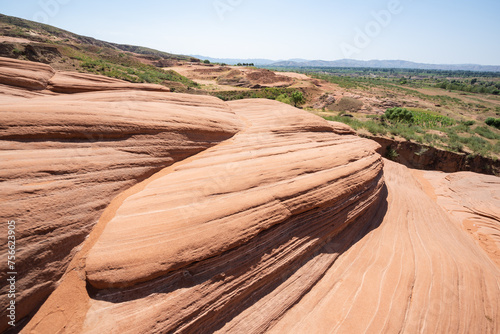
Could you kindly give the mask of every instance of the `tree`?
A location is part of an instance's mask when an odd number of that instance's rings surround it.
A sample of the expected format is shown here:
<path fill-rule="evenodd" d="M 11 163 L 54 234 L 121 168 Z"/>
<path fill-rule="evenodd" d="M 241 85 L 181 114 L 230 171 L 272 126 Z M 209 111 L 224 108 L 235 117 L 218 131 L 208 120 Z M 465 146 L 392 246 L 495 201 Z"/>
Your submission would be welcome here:
<path fill-rule="evenodd" d="M 208 60 L 204 60 L 204 64 L 210 64 L 210 61 Z"/>
<path fill-rule="evenodd" d="M 297 107 L 305 103 L 305 100 L 302 92 L 298 91 L 296 91 L 292 93 L 291 97 L 295 107 Z"/>

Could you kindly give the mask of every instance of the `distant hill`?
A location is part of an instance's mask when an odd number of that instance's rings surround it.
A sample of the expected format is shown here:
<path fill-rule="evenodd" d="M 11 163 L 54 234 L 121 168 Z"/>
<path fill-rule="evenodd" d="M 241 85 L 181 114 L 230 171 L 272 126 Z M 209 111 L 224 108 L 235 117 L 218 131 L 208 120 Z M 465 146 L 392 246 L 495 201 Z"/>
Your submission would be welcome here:
<path fill-rule="evenodd" d="M 99 40 L 91 37 L 83 36 L 55 27 L 48 25 L 15 17 L 0 14 L 0 35 L 27 39 L 35 42 L 46 43 L 53 43 L 79 45 L 101 47 L 158 57 L 163 59 L 190 60 L 191 57 L 173 54 L 144 47 L 122 44 L 117 44 Z"/>
<path fill-rule="evenodd" d="M 217 63 L 224 63 L 230 65 L 235 65 L 239 63 L 252 63 L 258 66 L 285 67 L 342 67 L 346 68 L 350 67 L 367 68 L 419 69 L 430 70 L 452 70 L 475 71 L 500 72 L 500 66 L 489 66 L 473 64 L 459 64 L 455 65 L 449 64 L 429 64 L 400 60 L 375 60 L 365 61 L 349 59 L 344 59 L 333 61 L 317 60 L 295 59 L 283 60 L 259 59 L 216 58 L 198 55 L 192 55 L 192 57 Z"/>
<path fill-rule="evenodd" d="M 348 59 L 340 59 L 342 60 L 330 61 L 317 60 L 309 61 L 298 61 L 292 60 L 275 62 L 268 65 L 268 66 L 279 67 L 349 67 L 378 68 L 411 69 L 434 70 L 456 70 L 469 71 L 500 72 L 500 66 L 489 66 L 473 64 L 459 64 L 455 65 L 445 64 L 428 64 L 399 60 L 376 60 L 364 61 Z"/>
<path fill-rule="evenodd" d="M 184 92 L 193 87 L 197 87 L 196 83 L 174 71 L 165 68 L 177 65 L 178 63 L 188 61 L 199 62 L 199 60 L 192 57 L 173 54 L 145 47 L 114 43 L 103 41 L 90 37 L 83 36 L 51 26 L 27 20 L 0 14 L 0 57 L 5 57 L 38 62 L 49 64 L 56 70 L 83 72 L 103 75 L 131 82 L 161 84 L 179 92 Z"/>

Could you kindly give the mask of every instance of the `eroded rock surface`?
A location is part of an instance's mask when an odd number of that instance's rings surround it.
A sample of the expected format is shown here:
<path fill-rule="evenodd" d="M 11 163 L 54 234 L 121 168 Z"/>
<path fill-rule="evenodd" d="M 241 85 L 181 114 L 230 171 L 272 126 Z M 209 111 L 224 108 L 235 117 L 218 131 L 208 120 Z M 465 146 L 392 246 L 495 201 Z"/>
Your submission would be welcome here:
<path fill-rule="evenodd" d="M 462 172 L 450 174 L 435 172 L 426 172 L 422 174 L 431 184 L 433 188 L 433 194 L 438 204 L 442 207 L 454 217 L 459 225 L 471 233 L 479 244 L 496 264 L 500 269 L 500 178 L 494 176 L 484 175 L 467 172 Z"/>
<path fill-rule="evenodd" d="M 49 65 L 33 62 L 20 61 L 18 60 L 8 58 L 0 57 L 0 84 L 36 90 L 44 90 L 47 86 L 50 79 L 54 76 L 55 72 Z"/>
<path fill-rule="evenodd" d="M 389 161 L 385 161 L 384 175 L 388 191 L 387 209 L 381 222 L 371 221 L 371 231 L 341 255 L 331 267 L 327 269 L 321 279 L 307 294 L 270 328 L 270 333 L 469 333 L 473 332 L 496 333 L 499 329 L 500 310 L 498 301 L 500 297 L 500 270 L 489 261 L 486 255 L 464 231 L 456 225 L 452 218 L 423 191 L 423 186 L 415 179 L 407 168 Z M 240 317 L 242 325 L 247 321 Z"/>
<path fill-rule="evenodd" d="M 482 179 L 472 201 L 454 193 L 476 185 L 475 174 L 421 174 L 381 158 L 376 152 L 379 144 L 353 135 L 352 130 L 272 100 L 247 100 L 225 103 L 215 98 L 149 91 L 142 86 L 110 91 L 100 78 L 59 73 L 45 78 L 32 77 L 46 88 L 35 90 L 25 85 L 1 86 L 0 124 L 2 216 L 19 222 L 19 303 L 25 316 L 47 299 L 24 329 L 25 333 L 367 333 L 497 333 L 500 329 L 500 270 L 490 255 L 459 223 L 465 207 L 477 218 L 487 215 L 497 222 L 498 178 Z M 91 87 L 96 80 L 96 92 L 61 94 L 49 82 L 56 76 L 65 77 L 58 86 Z"/>
<path fill-rule="evenodd" d="M 153 84 L 135 84 L 116 79 L 98 75 L 79 73 L 63 72 L 59 72 L 52 77 L 48 83 L 48 88 L 53 91 L 59 93 L 76 93 L 109 90 L 122 90 L 129 89 L 136 90 L 169 92 L 170 89 L 161 85 Z"/>
<path fill-rule="evenodd" d="M 80 325 L 70 321 L 64 325 L 85 332 L 119 331 L 132 332 L 212 331 L 220 328 L 228 321 L 274 291 L 279 283 L 287 279 L 330 240 L 352 225 L 356 232 L 365 228 L 364 222 L 384 202 L 384 193 L 381 157 L 374 152 L 378 144 L 355 136 L 336 134 L 326 121 L 284 104 L 265 100 L 230 102 L 231 108 L 241 119 L 246 126 L 233 138 L 172 167 L 163 175 L 154 178 L 124 200 L 105 224 L 103 231 L 86 255 L 84 276 L 88 284 L 88 300 L 80 301 L 87 310 L 86 314 L 67 318 L 79 319 Z M 44 328 L 44 315 L 50 308 L 41 310 L 32 323 L 34 328 Z M 291 305 L 308 291 L 305 284 L 301 290 L 290 294 L 287 306 Z M 343 249 L 358 235 L 352 232 L 350 238 L 340 238 Z M 319 271 L 309 278 L 311 284 L 321 276 Z M 62 300 L 56 291 L 52 300 Z"/>
<path fill-rule="evenodd" d="M 55 288 L 58 280 L 65 271 L 77 248 L 86 238 L 104 210 L 115 196 L 163 168 L 206 149 L 233 136 L 242 124 L 228 106 L 213 98 L 127 89 L 122 91 L 64 95 L 42 94 L 11 87 L 0 96 L 0 181 L 2 185 L 0 216 L 5 220 L 16 220 L 17 241 L 16 268 L 19 275 L 17 279 L 17 316 L 20 320 L 41 304 Z M 42 65 L 16 61 L 16 67 L 10 68 L 11 73 L 23 75 L 23 86 L 31 88 L 31 82 L 48 82 L 48 77 L 38 71 L 38 67 L 47 68 Z M 6 261 L 1 263 L 0 280 L 5 281 Z M 7 299 L 4 284 L 1 291 L 2 306 Z M 0 253 L 6 255 L 7 242 L 1 242 Z M 4 320 L 6 311 L 2 308 L 0 315 Z M 1 331 L 7 327 L 3 320 Z M 4 79 L 0 78 L 1 83 L 10 83 Z M 2 241 L 7 236 L 3 232 Z"/>

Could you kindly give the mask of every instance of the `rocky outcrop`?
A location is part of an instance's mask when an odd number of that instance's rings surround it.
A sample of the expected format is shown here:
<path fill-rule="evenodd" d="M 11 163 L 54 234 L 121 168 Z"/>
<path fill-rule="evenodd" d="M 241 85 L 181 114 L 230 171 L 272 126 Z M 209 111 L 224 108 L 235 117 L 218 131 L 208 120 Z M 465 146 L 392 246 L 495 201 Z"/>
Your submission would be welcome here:
<path fill-rule="evenodd" d="M 336 101 L 336 100 L 335 96 L 331 94 L 326 93 L 322 95 L 321 95 L 317 101 L 313 104 L 313 108 L 316 109 L 321 110 L 327 108 L 334 105 Z"/>
<path fill-rule="evenodd" d="M 125 90 L 130 89 L 134 90 L 153 91 L 167 92 L 171 90 L 165 86 L 154 84 L 135 84 L 112 78 L 89 74 L 65 72 L 56 73 L 50 80 L 48 88 L 52 91 L 58 93 L 77 93 L 108 90 Z"/>
<path fill-rule="evenodd" d="M 324 247 L 325 243 L 353 224 L 356 231 L 365 227 L 363 223 L 384 199 L 381 157 L 375 153 L 376 143 L 353 136 L 339 136 L 326 121 L 284 104 L 265 100 L 230 102 L 229 107 L 242 119 L 246 127 L 230 140 L 171 167 L 145 182 L 122 201 L 102 224 L 102 231 L 88 247 L 88 253 L 79 253 L 86 268 L 80 268 L 81 281 L 68 278 L 68 285 L 77 286 L 88 294 L 78 304 L 61 302 L 69 291 L 65 279 L 27 328 L 39 331 L 53 326 L 52 306 L 57 303 L 66 321 L 55 321 L 68 328 L 86 332 L 120 331 L 131 332 L 213 331 L 277 288 L 279 283 L 289 278 L 306 261 Z M 291 302 L 307 292 L 305 285 L 302 292 L 290 294 Z M 341 242 L 352 243 L 352 237 Z M 312 276 L 311 282 L 320 278 Z M 85 309 L 75 313 L 73 309 Z"/>
<path fill-rule="evenodd" d="M 495 160 L 477 155 L 472 155 L 447 151 L 433 147 L 405 140 L 400 140 L 377 136 L 368 136 L 364 135 L 380 144 L 378 151 L 382 156 L 387 157 L 410 168 L 428 170 L 434 170 L 452 173 L 462 171 L 468 171 L 485 174 L 496 175 L 500 175 L 500 160 Z"/>
<path fill-rule="evenodd" d="M 500 268 L 500 178 L 488 175 L 480 175 L 475 173 L 463 172 L 449 174 L 429 171 L 420 174 L 432 185 L 431 195 L 443 209 L 450 213 L 453 218 L 457 221 L 457 225 L 469 232 L 480 246 L 484 249 L 494 263 Z"/>
<path fill-rule="evenodd" d="M 0 96 L 0 180 L 2 184 L 0 215 L 5 220 L 15 220 L 17 224 L 16 232 L 18 248 L 16 256 L 17 282 L 17 318 L 21 319 L 40 306 L 57 285 L 77 249 L 87 237 L 103 211 L 115 196 L 158 171 L 174 163 L 185 159 L 233 136 L 241 125 L 240 121 L 227 105 L 214 98 L 128 89 L 114 92 L 99 92 L 68 95 L 19 97 L 6 94 Z M 51 72 L 47 66 L 25 62 L 27 68 L 11 69 L 14 79 L 23 76 L 23 81 L 15 81 L 19 86 L 30 87 L 32 82 L 46 82 Z M 0 279 L 5 280 L 5 262 L 1 262 Z M 4 306 L 7 296 L 3 285 L 0 297 Z M 5 255 L 7 242 L 1 242 L 0 253 Z M 5 320 L 5 309 L 1 309 L 0 316 Z M 6 328 L 3 320 L 1 331 Z"/>
<path fill-rule="evenodd" d="M 441 181 L 381 158 L 377 142 L 355 136 L 351 129 L 275 101 L 253 99 L 225 103 L 215 98 L 133 89 L 66 94 L 9 87 L 0 98 L 0 130 L 2 197 L 1 217 L 18 222 L 18 292 L 18 317 L 27 315 L 43 303 L 22 332 L 29 333 L 325 333 L 401 333 L 430 332 L 443 333 L 498 332 L 500 324 L 500 269 L 439 198 L 442 192 L 477 216 L 496 217 L 495 202 L 488 199 L 497 185 L 496 178 L 480 180 L 491 187 L 478 187 L 475 202 L 449 193 L 472 186 L 450 178 Z M 74 87 L 81 78 L 82 87 L 99 78 L 70 76 Z M 5 243 L 1 244 L 0 253 L 6 255 Z"/>
<path fill-rule="evenodd" d="M 235 69 L 233 69 L 226 73 L 218 77 L 217 76 L 216 82 L 221 85 L 226 85 L 238 87 L 250 87 L 252 84 L 249 79 L 245 77 L 243 72 L 239 70 Z"/>
<path fill-rule="evenodd" d="M 227 85 L 237 87 L 255 88 L 254 89 L 266 87 L 288 87 L 292 85 L 295 79 L 287 76 L 279 75 L 272 71 L 264 69 L 246 69 L 242 70 L 234 69 L 229 70 L 225 67 L 219 67 L 210 70 L 202 69 L 203 72 L 195 71 L 199 73 L 204 73 L 205 75 L 209 73 L 215 74 L 219 74 L 216 78 L 216 82 L 221 85 Z M 218 72 L 222 71 L 228 71 L 220 75 Z"/>
<path fill-rule="evenodd" d="M 406 167 L 386 160 L 384 172 L 388 193 L 386 210 L 381 221 L 372 219 L 370 231 L 345 252 L 334 252 L 337 240 L 324 248 L 316 258 L 333 257 L 337 258 L 310 291 L 282 317 L 274 322 L 269 332 L 276 333 L 467 333 L 475 332 L 496 333 L 499 329 L 500 310 L 498 305 L 500 272 L 467 234 L 422 190 L 423 186 Z"/>
<path fill-rule="evenodd" d="M 134 84 L 121 80 L 104 76 L 71 72 L 57 72 L 48 65 L 32 62 L 0 57 L 0 85 L 12 86 L 34 90 L 46 90 L 58 93 L 76 93 L 102 91 L 121 90 L 169 92 L 171 90 L 165 86 L 154 84 Z"/>
<path fill-rule="evenodd" d="M 347 135 L 345 134 L 354 135 L 356 134 L 356 131 L 354 130 L 349 126 L 343 123 L 339 122 L 332 121 L 328 121 L 328 122 L 332 127 L 335 133 Z M 376 150 L 380 150 L 380 146 L 379 148 Z"/>
<path fill-rule="evenodd" d="M 0 57 L 4 57 L 17 59 L 21 58 L 36 62 L 48 64 L 53 63 L 64 58 L 56 46 L 39 43 L 33 43 L 27 39 L 0 36 Z"/>
<path fill-rule="evenodd" d="M 49 80 L 54 76 L 55 72 L 49 65 L 39 63 L 22 61 L 0 57 L 0 84 L 19 87 L 34 90 L 44 90 L 47 86 Z"/>

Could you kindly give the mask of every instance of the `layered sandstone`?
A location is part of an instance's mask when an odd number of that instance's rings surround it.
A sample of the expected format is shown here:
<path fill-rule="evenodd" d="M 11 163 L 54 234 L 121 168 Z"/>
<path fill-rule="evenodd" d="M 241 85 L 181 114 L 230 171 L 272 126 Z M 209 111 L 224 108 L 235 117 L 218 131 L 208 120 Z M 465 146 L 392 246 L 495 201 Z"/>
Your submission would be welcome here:
<path fill-rule="evenodd" d="M 21 61 L 8 58 L 0 57 L 0 84 L 5 85 L 25 88 L 35 90 L 44 90 L 47 86 L 50 79 L 54 76 L 55 72 L 49 65 L 40 63 Z"/>
<path fill-rule="evenodd" d="M 269 332 L 275 333 L 495 333 L 499 331 L 500 308 L 498 301 L 500 297 L 500 271 L 476 244 L 424 190 L 424 186 L 412 174 L 407 168 L 389 161 L 385 161 L 384 175 L 388 191 L 387 206 L 377 213 L 382 220 L 373 219 L 370 223 L 369 232 L 345 252 L 327 252 L 337 245 L 335 241 L 323 249 L 327 257 L 338 257 L 309 292 L 282 317 L 272 324 Z M 241 316 L 238 322 L 233 321 L 224 328 L 234 329 L 249 321 Z"/>
<path fill-rule="evenodd" d="M 27 315 L 45 301 L 23 331 L 27 333 L 397 333 L 498 333 L 500 324 L 500 269 L 493 253 L 460 225 L 470 220 L 491 240 L 498 236 L 498 177 L 413 171 L 381 158 L 375 142 L 355 136 L 350 128 L 326 121 L 298 109 L 270 100 L 247 100 L 225 103 L 215 98 L 150 91 L 149 87 L 112 82 L 86 75 L 59 73 L 40 77 L 32 72 L 21 72 L 33 82 L 39 82 L 43 89 L 35 90 L 31 84 L 3 81 L 0 109 L 2 217 L 18 221 L 19 259 L 19 315 Z M 466 195 L 466 189 L 475 187 L 475 194 Z"/>
<path fill-rule="evenodd" d="M 265 100 L 230 102 L 229 107 L 244 121 L 245 127 L 231 139 L 165 170 L 142 184 L 139 190 L 126 197 L 103 224 L 102 231 L 84 255 L 85 267 L 81 274 L 88 284 L 86 299 L 80 301 L 80 307 L 87 313 L 70 315 L 76 303 L 58 305 L 70 320 L 60 324 L 77 331 L 90 332 L 133 332 L 212 331 L 269 294 L 320 250 L 326 242 L 351 226 L 358 232 L 383 200 L 382 159 L 375 152 L 377 144 L 351 135 L 337 135 L 326 121 L 284 104 Z M 46 329 L 53 304 L 64 299 L 56 291 L 32 322 L 32 329 Z M 306 291 L 290 293 L 291 300 L 298 300 Z M 63 280 L 60 291 L 69 291 Z M 342 242 L 352 243 L 352 237 Z M 82 290 L 86 282 L 80 281 Z M 68 279 L 73 285 L 77 280 Z"/>
<path fill-rule="evenodd" d="M 16 220 L 17 241 L 16 268 L 19 274 L 17 278 L 17 318 L 21 319 L 39 306 L 54 289 L 77 249 L 87 237 L 103 211 L 115 196 L 158 171 L 229 138 L 237 132 L 241 123 L 228 106 L 213 98 L 154 92 L 143 92 L 140 85 L 138 90 L 107 91 L 72 95 L 35 94 L 12 87 L 0 95 L 0 177 L 2 185 L 0 216 L 5 220 Z M 16 61 L 17 66 L 8 70 L 26 80 L 14 82 L 20 86 L 26 82 L 48 82 L 32 63 Z M 5 262 L 1 262 L 0 279 L 5 281 Z M 5 255 L 7 243 L 1 242 L 0 253 Z M 1 297 L 3 306 L 7 296 L 3 285 Z M 6 84 L 11 82 L 0 77 L 0 82 Z M 3 308 L 0 314 L 6 320 Z M 2 319 L 2 331 L 6 328 Z"/>
<path fill-rule="evenodd" d="M 76 93 L 109 90 L 124 90 L 129 89 L 136 90 L 169 92 L 170 89 L 161 85 L 151 84 L 135 84 L 116 79 L 98 75 L 86 74 L 82 73 L 60 72 L 54 75 L 48 82 L 48 88 L 53 91 L 59 93 Z"/>
<path fill-rule="evenodd" d="M 450 214 L 455 220 L 459 226 L 468 231 L 496 264 L 500 269 L 500 178 L 494 176 L 478 174 L 469 172 L 462 172 L 450 174 L 435 172 L 426 172 L 422 174 L 425 179 L 431 183 L 432 189 L 431 196 L 435 198 L 438 204 Z"/>

